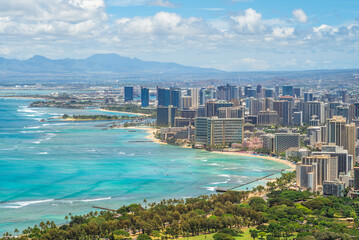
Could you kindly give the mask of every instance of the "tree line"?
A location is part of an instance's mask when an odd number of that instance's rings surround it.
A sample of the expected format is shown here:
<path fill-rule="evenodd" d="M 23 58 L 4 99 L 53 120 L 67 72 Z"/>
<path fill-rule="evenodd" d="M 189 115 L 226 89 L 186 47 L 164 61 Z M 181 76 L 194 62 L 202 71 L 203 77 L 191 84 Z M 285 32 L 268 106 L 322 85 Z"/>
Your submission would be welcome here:
<path fill-rule="evenodd" d="M 133 204 L 119 208 L 116 212 L 103 211 L 74 216 L 70 215 L 66 217 L 68 223 L 58 227 L 52 222 L 41 223 L 37 226 L 25 229 L 17 239 L 43 239 L 47 240 L 56 239 L 131 239 L 136 238 L 140 240 L 161 239 L 175 239 L 214 233 L 213 240 L 232 240 L 241 236 L 244 229 L 250 229 L 250 234 L 253 239 L 301 239 L 305 240 L 318 239 L 359 239 L 358 223 L 359 205 L 359 200 L 347 198 L 325 197 L 306 191 L 299 191 L 292 189 L 295 182 L 295 173 L 284 173 L 281 177 L 272 182 L 268 182 L 266 187 L 258 186 L 252 191 L 231 191 L 221 194 L 216 194 L 184 199 L 169 199 L 154 203 L 149 203 L 145 200 L 140 204 Z M 9 234 L 1 239 L 11 239 Z"/>

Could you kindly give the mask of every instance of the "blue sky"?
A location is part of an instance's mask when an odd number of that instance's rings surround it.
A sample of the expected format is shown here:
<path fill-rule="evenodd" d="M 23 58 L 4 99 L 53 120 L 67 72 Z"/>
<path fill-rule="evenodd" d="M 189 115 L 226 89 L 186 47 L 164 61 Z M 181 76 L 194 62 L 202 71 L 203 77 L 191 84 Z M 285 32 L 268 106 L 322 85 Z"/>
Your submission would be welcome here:
<path fill-rule="evenodd" d="M 35 55 L 43 55 L 50 58 L 84 58 L 97 53 L 116 53 L 123 56 L 134 57 L 146 60 L 175 62 L 186 65 L 214 68 L 231 71 L 296 70 L 358 68 L 359 56 L 359 1 L 355 0 L 288 0 L 160 0 L 13 0 L 9 1 L 0 1 L 0 57 L 25 59 Z"/>

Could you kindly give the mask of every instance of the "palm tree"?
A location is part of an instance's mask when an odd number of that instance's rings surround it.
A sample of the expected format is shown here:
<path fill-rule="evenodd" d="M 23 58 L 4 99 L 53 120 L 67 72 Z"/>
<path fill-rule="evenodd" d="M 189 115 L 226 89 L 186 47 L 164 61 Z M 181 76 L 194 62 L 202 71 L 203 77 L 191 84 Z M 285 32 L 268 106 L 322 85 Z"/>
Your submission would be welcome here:
<path fill-rule="evenodd" d="M 39 225 L 41 229 L 41 230 L 45 230 L 45 224 L 42 220 L 42 223 L 41 221 Z"/>

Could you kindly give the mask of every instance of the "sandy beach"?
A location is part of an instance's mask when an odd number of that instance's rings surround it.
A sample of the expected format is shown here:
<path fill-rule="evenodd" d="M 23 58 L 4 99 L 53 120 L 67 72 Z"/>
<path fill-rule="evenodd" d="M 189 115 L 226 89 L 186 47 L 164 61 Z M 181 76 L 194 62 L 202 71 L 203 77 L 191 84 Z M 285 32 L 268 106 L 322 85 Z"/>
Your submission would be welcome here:
<path fill-rule="evenodd" d="M 106 112 L 111 112 L 115 113 L 128 114 L 134 115 L 145 116 L 149 116 L 149 114 L 139 113 L 125 112 L 117 111 L 102 109 L 94 109 L 96 110 Z"/>
<path fill-rule="evenodd" d="M 295 170 L 296 166 L 296 165 L 286 160 L 274 157 L 268 156 L 263 156 L 246 152 L 235 152 L 233 151 L 231 152 L 213 151 L 213 153 L 241 156 L 245 157 L 258 158 L 264 159 L 277 162 L 283 164 L 287 165 L 291 170 Z M 153 141 L 154 142 L 162 144 L 168 144 L 164 142 L 163 142 L 159 139 L 155 138 L 154 133 L 159 130 L 159 129 L 148 127 L 129 127 L 126 129 L 139 129 L 146 130 L 148 134 L 146 138 Z M 183 146 L 187 149 L 189 147 Z"/>
<path fill-rule="evenodd" d="M 244 152 L 229 152 L 213 151 L 213 153 L 223 154 L 230 155 L 244 156 L 245 157 L 259 158 L 268 160 L 273 161 L 284 164 L 290 167 L 290 169 L 294 170 L 296 167 L 296 165 L 286 160 L 274 157 L 268 156 L 263 156 L 255 154 Z"/>
<path fill-rule="evenodd" d="M 164 142 L 163 142 L 159 139 L 155 138 L 154 134 L 159 130 L 159 129 L 148 127 L 127 127 L 125 129 L 143 130 L 145 130 L 148 134 L 145 138 L 152 141 L 156 143 L 163 144 L 168 144 Z"/>

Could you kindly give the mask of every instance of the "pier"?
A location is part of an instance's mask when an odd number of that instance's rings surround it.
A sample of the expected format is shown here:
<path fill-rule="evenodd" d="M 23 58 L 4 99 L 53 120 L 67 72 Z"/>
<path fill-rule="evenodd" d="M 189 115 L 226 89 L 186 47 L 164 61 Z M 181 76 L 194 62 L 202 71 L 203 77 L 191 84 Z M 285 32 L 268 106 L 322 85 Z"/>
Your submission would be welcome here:
<path fill-rule="evenodd" d="M 116 210 L 102 207 L 94 206 L 91 207 L 93 208 L 102 210 L 116 212 Z"/>
<path fill-rule="evenodd" d="M 238 188 L 245 186 L 258 181 L 267 179 L 272 176 L 287 170 L 288 169 L 283 169 L 278 172 L 270 174 L 260 178 L 258 178 L 249 182 L 226 189 L 217 188 L 216 191 L 216 192 L 223 193 L 229 191 L 231 191 Z"/>

